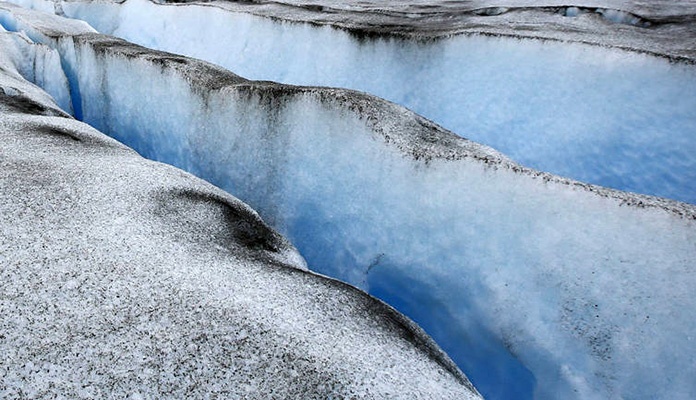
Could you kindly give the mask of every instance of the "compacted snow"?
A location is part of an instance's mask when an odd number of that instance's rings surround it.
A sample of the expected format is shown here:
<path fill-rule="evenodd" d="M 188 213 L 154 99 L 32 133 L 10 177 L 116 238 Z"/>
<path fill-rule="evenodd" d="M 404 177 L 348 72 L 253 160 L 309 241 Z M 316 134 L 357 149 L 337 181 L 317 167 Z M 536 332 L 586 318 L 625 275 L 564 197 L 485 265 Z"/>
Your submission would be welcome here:
<path fill-rule="evenodd" d="M 47 94 L 21 77 L 27 75 L 50 86 L 63 74 L 54 51 L 43 45 L 32 45 L 23 34 L 1 32 L 0 37 L 0 213 L 0 397 L 5 398 L 299 398 L 306 399 L 349 398 L 480 398 L 461 372 L 418 327 L 391 308 L 348 285 L 312 274 L 289 242 L 266 225 L 253 210 L 232 196 L 178 169 L 144 159 L 131 150 L 65 114 Z"/>
<path fill-rule="evenodd" d="M 57 11 L 89 22 L 102 33 L 113 34 L 145 46 L 200 58 L 223 66 L 244 77 L 295 84 L 343 87 L 365 91 L 402 104 L 461 136 L 492 146 L 523 165 L 598 185 L 696 203 L 696 139 L 696 69 L 686 64 L 696 61 L 696 7 L 690 2 L 653 2 L 648 4 L 619 2 L 580 2 L 573 8 L 562 2 L 545 2 L 543 8 L 520 0 L 500 9 L 484 2 L 322 2 L 324 11 L 305 2 L 215 2 L 162 5 L 145 0 L 47 2 L 43 0 L 15 0 L 21 3 Z M 543 37 L 550 41 L 515 39 L 510 37 Z"/>
<path fill-rule="evenodd" d="M 400 106 L 363 93 L 342 89 L 291 86 L 270 82 L 249 81 L 211 64 L 140 47 L 118 39 L 94 33 L 89 27 L 64 28 L 66 20 L 5 5 L 0 8 L 0 23 L 58 51 L 63 67 L 55 72 L 68 78 L 74 114 L 148 157 L 184 168 L 245 200 L 296 245 L 311 269 L 337 277 L 375 294 L 407 314 L 427 330 L 488 398 L 693 398 L 696 394 L 696 355 L 693 350 L 696 241 L 696 210 L 693 205 L 598 187 L 522 167 L 494 150 L 456 136 Z M 691 66 L 670 64 L 648 57 L 596 49 L 609 57 L 636 63 L 635 73 L 642 73 L 645 66 L 654 66 L 664 81 L 675 80 L 672 90 L 693 85 Z M 188 225 L 199 226 L 195 214 L 178 226 L 178 235 L 188 236 Z M 693 173 L 691 154 L 682 154 L 685 173 Z M 483 42 L 511 46 L 503 39 L 474 38 Z M 689 125 L 691 111 L 672 105 L 684 115 L 683 124 Z M 681 146 L 694 145 L 685 133 Z M 171 218 L 189 215 L 186 209 Z"/>

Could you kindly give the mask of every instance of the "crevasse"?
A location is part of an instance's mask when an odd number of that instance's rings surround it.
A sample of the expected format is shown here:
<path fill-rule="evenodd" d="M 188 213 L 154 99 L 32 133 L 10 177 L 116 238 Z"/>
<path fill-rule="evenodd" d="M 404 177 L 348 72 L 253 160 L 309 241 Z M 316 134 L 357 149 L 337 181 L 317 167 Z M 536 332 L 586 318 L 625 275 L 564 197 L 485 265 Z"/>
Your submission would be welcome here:
<path fill-rule="evenodd" d="M 681 332 L 694 332 L 693 261 L 696 256 L 693 206 L 604 189 L 519 167 L 492 149 L 456 137 L 402 107 L 365 94 L 341 89 L 310 88 L 248 81 L 212 65 L 169 54 L 157 53 L 93 33 L 58 36 L 45 35 L 34 27 L 17 25 L 31 37 L 55 47 L 74 72 L 85 120 L 151 158 L 177 165 L 210 181 L 246 201 L 297 245 L 312 269 L 343 279 L 385 299 L 422 325 L 453 358 L 485 396 L 492 398 L 660 398 L 687 398 L 696 394 L 690 338 Z M 671 382 L 671 392 L 663 391 L 665 381 Z"/>

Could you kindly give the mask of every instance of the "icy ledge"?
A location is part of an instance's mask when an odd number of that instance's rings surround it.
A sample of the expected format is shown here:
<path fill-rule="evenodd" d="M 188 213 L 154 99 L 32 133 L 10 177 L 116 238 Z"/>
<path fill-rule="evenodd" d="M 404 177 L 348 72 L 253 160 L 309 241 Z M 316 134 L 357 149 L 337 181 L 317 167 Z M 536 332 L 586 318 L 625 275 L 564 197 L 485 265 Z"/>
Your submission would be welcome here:
<path fill-rule="evenodd" d="M 150 50 L 110 37 L 91 33 L 68 35 L 59 32 L 67 21 L 3 5 L 2 24 L 23 30 L 32 38 L 59 50 L 73 87 L 74 99 L 85 120 L 137 149 L 142 155 L 183 167 L 247 201 L 299 248 L 311 268 L 365 288 L 409 315 L 428 331 L 461 367 L 483 394 L 491 398 L 693 398 L 696 394 L 693 336 L 696 331 L 695 300 L 696 210 L 692 205 L 605 189 L 520 167 L 491 149 L 459 138 L 396 104 L 349 90 L 291 86 L 246 80 L 216 66 L 180 56 Z"/>
<path fill-rule="evenodd" d="M 532 7 L 532 1 L 516 1 L 498 15 L 474 15 L 496 13 L 490 2 L 428 2 L 432 7 L 378 0 L 368 2 L 317 0 L 315 5 L 330 3 L 331 7 L 307 9 L 293 0 L 274 2 L 215 2 L 159 5 L 147 0 L 107 1 L 74 1 L 14 0 L 85 20 L 102 33 L 112 34 L 141 45 L 198 58 L 221 65 L 247 78 L 294 84 L 351 88 L 374 94 L 407 107 L 459 135 L 497 149 L 522 165 L 602 186 L 696 203 L 696 93 L 696 66 L 637 53 L 641 51 L 693 63 L 696 57 L 696 23 L 689 13 L 696 14 L 696 7 L 676 1 L 654 1 L 649 8 L 603 1 L 605 7 L 626 7 L 656 23 L 650 29 L 609 23 L 599 16 L 630 19 L 629 14 L 613 13 L 592 2 L 578 2 L 575 8 L 553 1 L 545 7 Z M 432 38 L 428 27 L 453 25 L 448 32 Z M 358 32 L 383 26 L 382 35 Z M 413 29 L 412 35 L 398 35 L 399 27 Z M 558 40 L 527 40 L 518 37 L 553 38 Z M 457 29 L 457 22 L 470 28 Z"/>
<path fill-rule="evenodd" d="M 23 64 L 44 63 L 51 51 L 44 46 L 29 44 L 24 37 L 0 32 L 0 226 L 0 398 L 242 398 L 246 399 L 409 398 L 480 399 L 470 383 L 422 330 L 387 305 L 347 285 L 308 272 L 298 252 L 245 204 L 207 183 L 170 166 L 143 159 L 133 151 L 65 114 L 47 94 L 20 78 L 27 65 L 16 65 L 15 54 L 24 54 Z"/>

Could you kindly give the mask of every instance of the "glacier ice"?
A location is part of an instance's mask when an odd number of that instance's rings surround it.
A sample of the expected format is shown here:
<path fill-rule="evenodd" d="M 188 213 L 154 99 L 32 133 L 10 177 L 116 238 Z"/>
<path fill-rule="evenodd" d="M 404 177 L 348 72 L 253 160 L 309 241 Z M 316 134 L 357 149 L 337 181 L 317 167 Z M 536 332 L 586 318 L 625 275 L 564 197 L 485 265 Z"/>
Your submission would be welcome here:
<path fill-rule="evenodd" d="M 44 90 L 31 90 L 33 97 L 41 98 L 41 102 L 54 102 L 68 113 L 73 113 L 68 82 L 62 68 L 59 55 L 57 51 L 45 45 L 34 43 L 23 34 L 19 33 L 8 32 L 0 26 L 0 44 L 3 50 L 2 58 L 0 64 L 5 72 L 4 80 L 12 76 L 14 71 L 14 80 L 29 80 Z M 7 86 L 5 90 L 9 90 L 11 86 Z"/>
<path fill-rule="evenodd" d="M 2 32 L 0 38 L 0 216 L 0 398 L 291 398 L 314 399 L 341 398 L 423 398 L 477 399 L 481 398 L 457 368 L 417 326 L 381 302 L 352 287 L 307 271 L 299 254 L 288 241 L 266 225 L 253 210 L 232 196 L 176 168 L 146 160 L 125 146 L 68 116 L 46 93 L 22 78 L 35 55 L 38 63 L 51 59 L 43 46 L 29 46 L 24 35 Z"/>
<path fill-rule="evenodd" d="M 690 398 L 696 395 L 691 333 L 695 331 L 693 289 L 696 252 L 695 210 L 692 205 L 605 189 L 520 167 L 492 149 L 461 139 L 394 103 L 349 90 L 291 86 L 246 80 L 211 64 L 146 49 L 112 38 L 90 33 L 68 35 L 36 28 L 32 13 L 11 9 L 16 28 L 56 48 L 73 74 L 85 120 L 151 158 L 177 165 L 210 181 L 248 202 L 297 246 L 312 268 L 371 291 L 411 316 L 433 336 L 484 393 L 492 398 L 608 398 Z M 674 67 L 689 74 L 687 67 Z"/>
<path fill-rule="evenodd" d="M 568 18 L 558 15 L 544 23 L 551 28 L 523 32 L 524 23 L 510 32 L 486 31 L 506 36 L 456 35 L 442 38 L 380 37 L 368 40 L 329 26 L 283 21 L 252 15 L 273 7 L 219 3 L 166 5 L 143 0 L 119 2 L 70 1 L 57 3 L 64 14 L 86 20 L 103 33 L 113 34 L 146 46 L 200 58 L 223 66 L 247 78 L 305 85 L 345 87 L 368 92 L 408 107 L 462 136 L 492 146 L 523 165 L 598 185 L 696 203 L 696 159 L 690 155 L 696 153 L 696 73 L 693 67 L 642 54 L 598 46 L 564 42 L 570 40 L 656 53 L 661 49 L 648 46 L 651 41 L 611 43 L 611 38 L 639 37 L 646 29 L 636 27 L 629 34 L 604 25 L 594 19 L 583 25 L 565 28 Z M 663 48 L 682 37 L 696 39 L 696 35 L 688 35 L 688 27 L 661 38 L 661 25 L 645 32 Z M 618 22 L 631 20 L 633 13 L 612 8 L 583 8 Z M 507 35 L 543 36 L 554 30 L 561 32 L 548 38 L 562 41 L 514 40 Z M 694 62 L 696 55 L 679 50 L 666 56 Z M 575 31 L 603 32 L 599 39 L 572 36 Z M 51 8 L 42 0 L 16 0 L 36 7 Z M 329 12 L 304 18 L 338 15 L 342 12 Z M 533 2 L 522 2 L 519 7 L 530 7 Z M 286 13 L 278 11 L 279 18 L 289 18 Z M 654 22 L 667 17 L 655 14 Z M 389 4 L 374 6 L 390 10 Z M 506 24 L 513 19 L 505 13 Z"/>

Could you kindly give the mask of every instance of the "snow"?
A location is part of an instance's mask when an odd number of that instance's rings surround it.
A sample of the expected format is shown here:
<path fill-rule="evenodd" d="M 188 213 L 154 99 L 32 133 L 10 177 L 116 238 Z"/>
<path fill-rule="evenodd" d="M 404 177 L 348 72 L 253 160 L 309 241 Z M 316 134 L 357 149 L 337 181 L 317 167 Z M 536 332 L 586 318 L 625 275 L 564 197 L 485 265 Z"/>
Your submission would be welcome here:
<path fill-rule="evenodd" d="M 384 304 L 347 285 L 307 272 L 301 257 L 288 241 L 266 225 L 253 210 L 232 196 L 180 170 L 146 159 L 83 123 L 68 117 L 45 92 L 22 79 L 15 64 L 18 42 L 27 57 L 45 55 L 26 43 L 26 37 L 15 33 L 0 33 L 0 189 L 0 355 L 0 398 L 208 398 L 390 398 L 404 394 L 414 398 L 480 399 L 463 375 L 418 327 Z M 14 14 L 13 8 L 1 4 L 2 9 Z"/>
<path fill-rule="evenodd" d="M 225 9 L 223 5 L 164 5 L 142 0 L 129 0 L 123 3 L 101 2 L 74 2 L 58 3 L 65 14 L 86 20 L 103 33 L 112 34 L 145 46 L 200 58 L 223 66 L 246 78 L 295 84 L 355 88 L 404 105 L 464 137 L 495 148 L 525 166 L 603 186 L 696 203 L 696 158 L 689 156 L 696 152 L 696 69 L 642 54 L 580 44 L 462 35 L 433 39 L 383 37 L 369 40 L 328 26 L 283 22 Z M 641 24 L 632 13 L 613 9 L 582 7 L 575 20 L 593 13 L 616 23 Z M 600 29 L 603 25 L 592 19 L 584 30 Z M 607 32 L 604 36 L 631 37 L 623 32 Z"/>
<path fill-rule="evenodd" d="M 252 82 L 208 63 L 145 49 L 117 39 L 91 33 L 49 37 L 39 29 L 34 36 L 56 47 L 73 74 L 85 120 L 150 158 L 182 167 L 243 199 L 297 246 L 310 268 L 366 289 L 410 316 L 435 338 L 487 398 L 695 398 L 693 336 L 696 329 L 693 294 L 696 253 L 696 210 L 693 205 L 606 189 L 521 167 L 492 149 L 455 136 L 402 107 L 366 94 L 342 89 L 288 86 L 271 82 Z M 550 42 L 547 48 L 602 71 L 608 61 L 588 59 L 599 52 L 618 66 L 634 65 L 629 74 L 658 78 L 659 87 L 690 87 L 693 69 L 638 55 Z M 520 43 L 536 57 L 545 57 L 540 44 L 483 38 L 471 38 L 515 52 Z M 186 207 L 162 212 L 174 219 L 191 215 L 181 226 L 210 226 L 207 220 Z M 683 101 L 670 104 L 675 110 L 690 102 L 687 92 Z M 574 84 L 578 70 L 562 77 Z M 23 24 L 32 28 L 31 13 L 27 12 Z M 684 170 L 693 157 L 683 154 Z M 187 228 L 173 234 L 187 239 Z M 550 72 L 563 67 L 557 59 Z M 694 108 L 683 108 L 686 120 Z"/>

